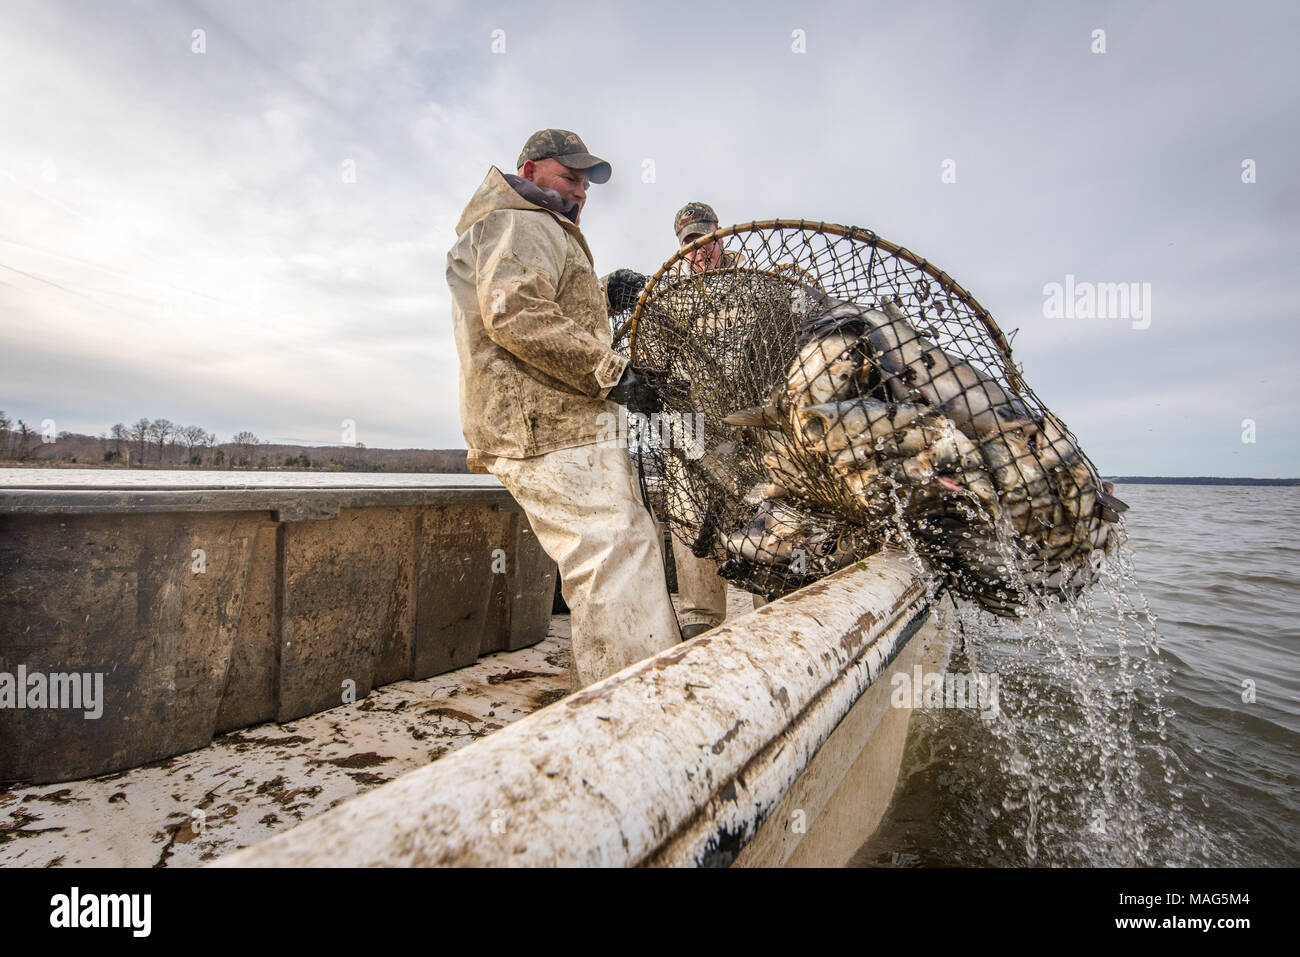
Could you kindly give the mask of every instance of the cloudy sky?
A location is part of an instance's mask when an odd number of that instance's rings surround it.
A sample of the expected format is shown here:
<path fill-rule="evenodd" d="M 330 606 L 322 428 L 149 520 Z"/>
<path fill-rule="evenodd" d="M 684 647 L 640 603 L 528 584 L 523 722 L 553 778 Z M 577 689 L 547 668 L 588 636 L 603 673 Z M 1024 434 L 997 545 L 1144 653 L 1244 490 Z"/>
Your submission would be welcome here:
<path fill-rule="evenodd" d="M 867 227 L 935 262 L 972 292 L 1009 332 L 1031 387 L 1069 424 L 1103 472 L 1117 474 L 1300 476 L 1300 359 L 1296 281 L 1300 274 L 1298 9 L 1294 3 L 1054 5 L 1026 3 L 516 3 L 64 2 L 8 0 L 0 47 L 0 407 L 16 418 L 94 434 L 145 415 L 288 442 L 335 443 L 346 418 L 369 447 L 460 447 L 456 362 L 444 268 L 459 212 L 491 164 L 509 170 L 527 134 L 546 126 L 574 129 L 615 168 L 612 182 L 592 189 L 582 221 L 601 273 L 624 265 L 652 273 L 675 249 L 670 217 L 688 199 L 712 202 L 724 222 L 799 217 Z M 1149 324 L 1124 318 L 1045 317 L 1044 285 L 1074 281 L 1150 283 Z"/>

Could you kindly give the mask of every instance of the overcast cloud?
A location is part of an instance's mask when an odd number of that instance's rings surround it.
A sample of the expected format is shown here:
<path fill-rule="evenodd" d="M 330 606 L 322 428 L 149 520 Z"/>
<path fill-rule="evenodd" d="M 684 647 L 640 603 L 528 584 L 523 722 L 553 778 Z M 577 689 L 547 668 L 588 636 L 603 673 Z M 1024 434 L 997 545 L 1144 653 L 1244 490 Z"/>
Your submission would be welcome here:
<path fill-rule="evenodd" d="M 601 272 L 627 265 L 652 273 L 675 249 L 670 217 L 688 199 L 710 201 L 726 223 L 777 217 L 825 220 L 869 228 L 935 262 L 974 294 L 1014 339 L 1029 384 L 1070 426 L 1105 473 L 1300 476 L 1300 442 L 1292 421 L 1300 396 L 1295 283 L 1300 247 L 1295 50 L 1300 18 L 1294 3 L 1055 5 L 1025 3 L 805 4 L 65 3 L 9 1 L 0 46 L 0 408 L 28 421 L 91 434 L 145 416 L 316 444 L 337 441 L 345 418 L 368 446 L 462 447 L 445 259 L 461 209 L 491 164 L 510 170 L 525 137 L 539 127 L 572 128 L 615 167 L 612 182 L 592 189 L 582 222 Z M 1073 274 L 1079 281 L 1151 283 L 1150 328 L 1119 319 L 1045 319 L 1043 287 Z M 1093 30 L 1105 29 L 1106 53 L 1092 53 Z M 943 183 L 941 163 L 954 160 L 957 182 Z M 1257 182 L 1242 183 L 1244 160 L 1254 160 Z M 1255 422 L 1256 442 L 1242 442 L 1244 419 Z M 793 30 L 806 36 L 806 53 L 793 52 Z M 505 52 L 492 52 L 494 30 L 504 30 Z"/>

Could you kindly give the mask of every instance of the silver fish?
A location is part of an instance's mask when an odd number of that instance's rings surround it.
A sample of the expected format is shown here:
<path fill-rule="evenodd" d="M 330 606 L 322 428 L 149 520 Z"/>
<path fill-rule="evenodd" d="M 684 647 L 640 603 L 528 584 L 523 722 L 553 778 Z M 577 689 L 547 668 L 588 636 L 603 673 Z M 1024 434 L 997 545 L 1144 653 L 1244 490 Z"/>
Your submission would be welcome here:
<path fill-rule="evenodd" d="M 800 462 L 801 456 L 782 433 L 771 431 L 758 432 L 758 443 L 764 450 L 761 460 L 770 481 L 775 484 L 796 488 L 808 470 Z"/>
<path fill-rule="evenodd" d="M 788 421 L 788 405 L 786 399 L 786 390 L 784 386 L 778 386 L 771 392 L 767 404 L 745 408 L 729 414 L 721 419 L 724 424 L 740 427 L 776 431 L 781 430 Z"/>
<path fill-rule="evenodd" d="M 1078 447 L 1070 437 L 1064 425 L 1054 414 L 1047 412 L 1042 418 L 1038 433 L 1034 437 L 1033 445 L 1040 463 L 1043 467 L 1050 470 L 1059 465 L 1067 465 L 1079 459 L 1081 453 Z"/>
<path fill-rule="evenodd" d="M 888 518 L 895 514 L 894 490 L 895 482 L 890 476 L 873 465 L 867 464 L 857 469 L 845 472 L 843 476 L 843 482 L 849 491 L 869 514 L 878 518 Z"/>
<path fill-rule="evenodd" d="M 1047 487 L 1046 476 L 1035 455 L 1028 445 L 1027 441 L 1012 431 L 987 438 L 980 444 L 979 450 L 997 487 L 1008 500 L 1041 494 Z"/>
<path fill-rule="evenodd" d="M 1128 505 L 1113 496 L 1113 483 L 1107 482 L 1103 484 L 1103 489 L 1097 495 L 1100 517 L 1105 521 L 1113 523 L 1118 521 L 1120 515 L 1128 509 Z"/>
<path fill-rule="evenodd" d="M 861 399 L 854 399 L 838 402 L 807 406 L 796 410 L 797 429 L 802 439 L 810 446 L 823 449 L 832 454 L 852 446 L 872 443 L 888 438 L 916 420 L 926 411 L 922 406 L 911 404 L 893 404 Z"/>
<path fill-rule="evenodd" d="M 769 564 L 786 564 L 794 560 L 796 549 L 802 549 L 809 557 L 821 554 L 830 537 L 826 529 L 815 526 L 775 501 L 765 500 L 760 505 L 757 513 L 748 525 L 723 537 L 723 545 L 731 555 L 746 560 Z"/>
<path fill-rule="evenodd" d="M 822 404 L 844 398 L 853 393 L 862 369 L 862 356 L 857 347 L 861 336 L 853 333 L 837 332 L 807 343 L 789 367 L 786 379 L 786 387 L 791 404 L 798 406 Z"/>
<path fill-rule="evenodd" d="M 863 312 L 863 318 L 873 327 L 868 339 L 881 364 L 902 385 L 894 387 L 918 392 L 933 406 L 943 411 L 969 437 L 976 438 L 1011 429 L 1035 430 L 1037 424 L 1021 400 L 1005 391 L 994 379 L 941 349 L 912 325 L 896 304 L 883 299 L 880 310 Z"/>
<path fill-rule="evenodd" d="M 814 445 L 820 437 L 822 445 L 837 447 L 847 433 L 851 444 L 831 451 L 831 469 L 847 476 L 868 467 L 887 467 L 899 483 L 928 487 L 932 480 L 949 492 L 971 492 L 990 510 L 997 510 L 997 496 L 976 446 L 945 417 L 919 406 L 859 400 L 800 410 L 799 416 L 804 423 L 804 441 Z M 850 489 L 858 494 L 864 482 L 858 478 Z"/>
<path fill-rule="evenodd" d="M 1077 459 L 1066 465 L 1059 465 L 1051 474 L 1053 482 L 1065 515 L 1065 522 L 1071 525 L 1080 526 L 1090 521 L 1094 514 L 1098 500 L 1099 487 L 1095 476 L 1084 460 Z"/>
<path fill-rule="evenodd" d="M 743 499 L 747 504 L 758 505 L 767 500 L 774 500 L 786 497 L 790 494 L 790 489 L 777 484 L 760 482 L 754 484 Z"/>

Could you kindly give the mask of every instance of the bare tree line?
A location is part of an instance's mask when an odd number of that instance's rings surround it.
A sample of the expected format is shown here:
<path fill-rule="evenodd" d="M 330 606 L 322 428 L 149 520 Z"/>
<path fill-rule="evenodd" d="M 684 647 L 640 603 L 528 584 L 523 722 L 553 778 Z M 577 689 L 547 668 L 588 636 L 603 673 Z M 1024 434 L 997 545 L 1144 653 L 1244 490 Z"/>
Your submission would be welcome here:
<path fill-rule="evenodd" d="M 266 444 L 250 431 L 240 431 L 227 443 L 221 443 L 217 434 L 197 425 L 182 425 L 165 418 L 152 420 L 143 417 L 131 424 L 118 423 L 97 438 L 103 449 L 102 461 L 108 463 L 154 464 L 187 466 L 246 467 L 257 464 L 256 455 L 258 448 Z M 94 436 L 84 436 L 65 431 L 52 436 L 20 419 L 16 422 L 0 409 L 0 458 L 18 461 L 30 460 L 38 446 L 78 440 L 95 440 Z"/>
<path fill-rule="evenodd" d="M 142 418 L 130 424 L 118 422 L 99 436 L 62 432 L 51 434 L 52 424 L 45 419 L 46 430 L 12 418 L 0 410 L 0 460 L 30 464 L 59 462 L 77 465 L 223 469 L 240 468 L 348 471 L 437 472 L 466 472 L 464 449 L 368 449 L 359 442 L 354 446 L 310 446 L 274 444 L 263 440 L 249 430 L 240 431 L 224 442 L 201 426 L 176 424 L 170 420 Z"/>
<path fill-rule="evenodd" d="M 130 461 L 142 465 L 151 463 L 176 465 L 249 467 L 256 464 L 257 447 L 264 443 L 251 431 L 239 431 L 226 446 L 235 446 L 228 454 L 216 434 L 196 425 L 182 425 L 165 418 L 150 420 L 143 417 L 132 424 L 116 423 L 109 431 L 110 449 L 106 450 L 105 461 L 126 461 L 126 451 L 132 452 Z"/>

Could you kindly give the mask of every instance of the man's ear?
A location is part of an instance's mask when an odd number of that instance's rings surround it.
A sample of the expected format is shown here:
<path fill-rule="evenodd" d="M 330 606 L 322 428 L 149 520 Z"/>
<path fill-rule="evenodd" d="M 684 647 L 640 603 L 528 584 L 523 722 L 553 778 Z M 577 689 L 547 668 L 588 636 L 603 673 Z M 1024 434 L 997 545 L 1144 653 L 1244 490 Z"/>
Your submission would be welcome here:
<path fill-rule="evenodd" d="M 535 174 L 536 164 L 534 160 L 526 160 L 522 166 L 517 171 L 518 175 L 531 182 L 535 182 L 534 178 Z"/>

